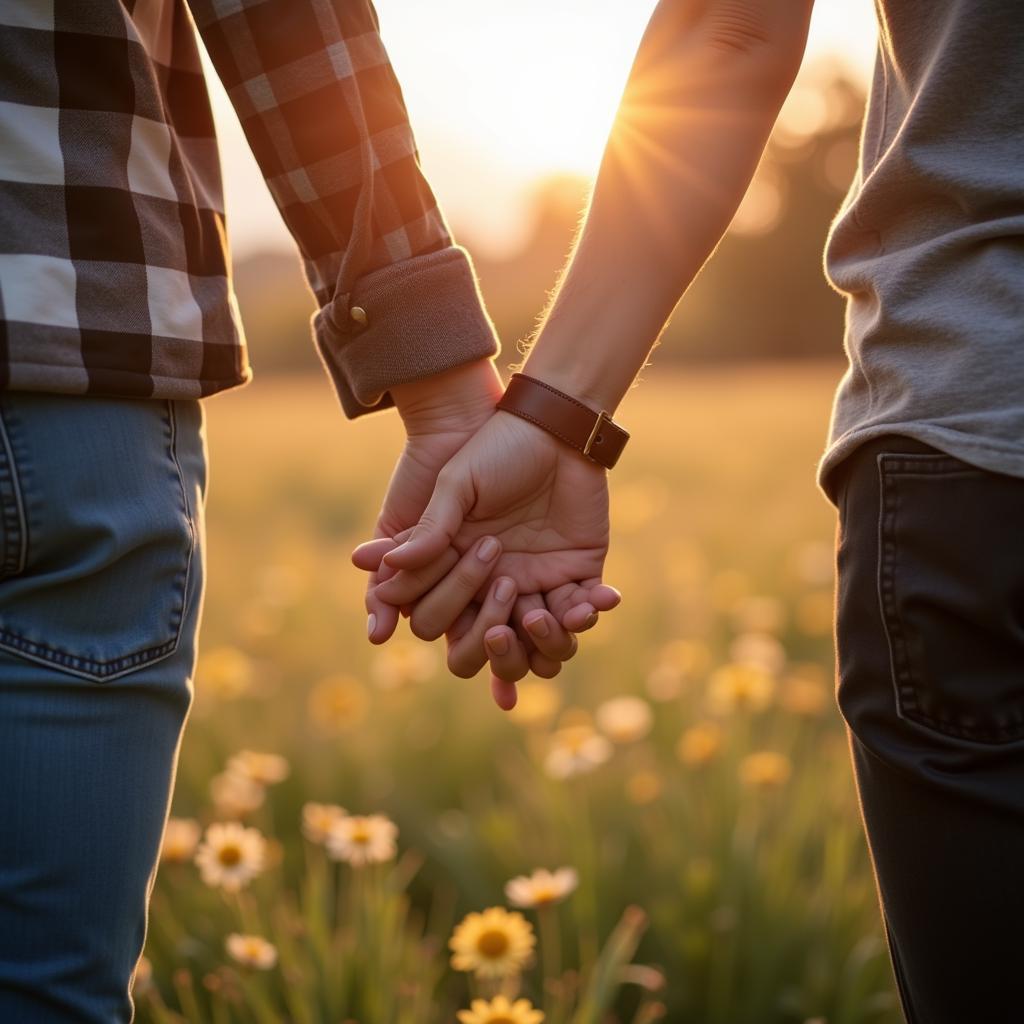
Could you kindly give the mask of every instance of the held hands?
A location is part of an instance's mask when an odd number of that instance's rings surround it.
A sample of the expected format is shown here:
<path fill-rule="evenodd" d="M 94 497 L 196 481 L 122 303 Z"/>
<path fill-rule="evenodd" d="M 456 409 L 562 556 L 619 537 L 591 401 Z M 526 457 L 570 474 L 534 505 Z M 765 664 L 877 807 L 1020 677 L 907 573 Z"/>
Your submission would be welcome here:
<path fill-rule="evenodd" d="M 397 467 L 375 532 L 377 539 L 360 546 L 352 556 L 355 564 L 371 573 L 367 591 L 370 641 L 381 643 L 394 632 L 400 608 L 408 614 L 413 633 L 427 640 L 447 634 L 449 667 L 455 675 L 470 677 L 490 660 L 494 698 L 502 708 L 515 703 L 514 682 L 530 671 L 550 678 L 576 650 L 575 633 L 592 627 L 600 613 L 618 605 L 619 593 L 600 582 L 609 538 L 607 472 L 533 424 L 492 408 L 500 394 L 490 389 L 482 423 L 449 422 L 429 432 L 428 444 L 419 425 L 410 427 L 410 442 Z M 421 440 L 411 452 L 414 431 Z"/>

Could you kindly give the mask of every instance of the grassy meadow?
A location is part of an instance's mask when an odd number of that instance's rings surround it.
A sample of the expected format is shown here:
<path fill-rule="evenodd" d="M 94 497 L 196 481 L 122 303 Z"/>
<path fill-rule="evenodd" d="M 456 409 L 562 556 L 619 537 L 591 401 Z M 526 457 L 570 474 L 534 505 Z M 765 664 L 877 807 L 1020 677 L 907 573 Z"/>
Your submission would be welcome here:
<path fill-rule="evenodd" d="M 605 578 L 624 592 L 623 605 L 582 638 L 581 651 L 556 680 L 524 685 L 519 709 L 506 717 L 491 704 L 485 676 L 466 682 L 445 674 L 442 651 L 402 633 L 379 650 L 364 641 L 363 580 L 347 559 L 353 544 L 367 537 L 402 434 L 396 416 L 345 423 L 325 378 L 268 379 L 209 402 L 208 586 L 196 689 L 136 992 L 139 1022 L 346 1024 L 540 1024 L 620 1024 L 896 1024 L 898 1018 L 848 762 L 844 729 L 833 702 L 832 585 L 835 515 L 812 481 L 840 366 L 830 363 L 671 372 L 653 368 L 619 413 L 634 438 L 613 478 L 613 546 Z M 540 868 L 565 872 L 505 885 Z"/>

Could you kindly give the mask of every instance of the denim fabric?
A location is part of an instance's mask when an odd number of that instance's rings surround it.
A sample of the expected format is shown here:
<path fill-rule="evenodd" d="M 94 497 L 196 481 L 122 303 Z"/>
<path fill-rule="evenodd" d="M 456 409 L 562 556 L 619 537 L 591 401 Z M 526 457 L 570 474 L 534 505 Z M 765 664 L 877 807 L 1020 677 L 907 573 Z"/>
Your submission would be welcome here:
<path fill-rule="evenodd" d="M 911 1024 L 957 1024 L 1024 1019 L 1018 982 L 1021 960 L 1020 922 L 1024 919 L 1024 635 L 1024 479 L 980 469 L 914 439 L 888 435 L 865 444 L 837 468 L 835 479 L 840 510 L 837 595 L 838 700 L 849 730 L 856 779 L 904 1013 Z"/>
<path fill-rule="evenodd" d="M 112 399 L 8 392 L 0 395 L 0 960 L 0 1020 L 6 1024 L 109 1024 L 133 1019 L 129 983 L 144 944 L 147 905 L 172 788 L 181 734 L 192 701 L 192 677 L 203 584 L 203 513 L 206 467 L 202 409 L 198 402 Z"/>

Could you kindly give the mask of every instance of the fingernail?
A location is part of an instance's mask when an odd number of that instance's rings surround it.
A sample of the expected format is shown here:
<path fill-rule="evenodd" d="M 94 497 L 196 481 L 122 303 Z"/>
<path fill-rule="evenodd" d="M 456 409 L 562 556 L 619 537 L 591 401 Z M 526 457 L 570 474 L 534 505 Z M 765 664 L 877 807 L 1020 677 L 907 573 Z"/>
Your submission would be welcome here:
<path fill-rule="evenodd" d="M 499 545 L 497 540 L 492 537 L 485 537 L 480 543 L 477 549 L 477 555 L 480 560 L 484 562 L 490 562 L 496 557 L 499 551 Z"/>
<path fill-rule="evenodd" d="M 528 630 L 534 635 L 543 638 L 549 636 L 549 625 L 544 615 L 539 615 L 534 619 L 530 620 L 526 625 Z"/>
<path fill-rule="evenodd" d="M 586 619 L 583 625 L 583 629 L 590 629 L 598 622 L 598 615 L 596 612 L 592 612 Z"/>
<path fill-rule="evenodd" d="M 368 615 L 367 626 L 367 634 L 371 639 L 375 631 L 376 623 L 376 616 L 374 612 Z"/>
<path fill-rule="evenodd" d="M 509 642 L 507 634 L 500 633 L 490 637 L 485 638 L 488 649 L 497 656 L 501 657 L 507 655 L 509 648 Z"/>
<path fill-rule="evenodd" d="M 495 585 L 494 594 L 495 599 L 501 603 L 505 603 L 511 600 L 515 593 L 515 586 L 512 580 L 504 577 L 498 579 Z"/>

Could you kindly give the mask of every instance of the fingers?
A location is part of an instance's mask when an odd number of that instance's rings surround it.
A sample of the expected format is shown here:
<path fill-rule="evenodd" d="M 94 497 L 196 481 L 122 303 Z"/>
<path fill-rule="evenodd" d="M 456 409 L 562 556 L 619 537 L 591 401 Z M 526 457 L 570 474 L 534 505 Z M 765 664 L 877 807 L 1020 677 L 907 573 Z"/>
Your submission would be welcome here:
<path fill-rule="evenodd" d="M 393 635 L 399 620 L 399 612 L 397 608 L 380 599 L 376 593 L 376 588 L 393 575 L 394 571 L 380 561 L 384 553 L 392 548 L 403 539 L 403 534 L 399 534 L 394 539 L 383 537 L 362 544 L 352 553 L 352 560 L 354 565 L 369 572 L 365 597 L 365 606 L 368 614 L 367 625 L 367 632 L 370 642 L 376 644 L 384 643 Z M 408 536 L 411 531 L 404 531 L 404 535 Z"/>
<path fill-rule="evenodd" d="M 501 544 L 495 537 L 483 537 L 466 552 L 448 572 L 426 593 L 413 608 L 410 618 L 410 628 L 416 637 L 433 641 L 449 630 L 460 614 L 486 584 L 501 553 Z M 403 578 L 422 573 L 426 570 L 404 570 L 378 589 L 379 596 L 390 597 L 383 592 L 394 584 L 397 589 Z M 416 598 L 418 594 L 404 596 L 403 602 Z M 514 585 L 507 581 L 514 594 Z"/>
<path fill-rule="evenodd" d="M 381 600 L 398 607 L 410 605 L 441 582 L 460 563 L 460 555 L 455 548 L 449 547 L 437 558 L 419 568 L 414 569 L 398 570 L 386 562 L 382 562 L 382 569 L 389 570 L 387 579 L 377 585 L 377 597 Z"/>
<path fill-rule="evenodd" d="M 365 571 L 374 572 L 379 570 L 384 554 L 401 544 L 411 536 L 412 530 L 411 528 L 398 533 L 393 537 L 382 536 L 358 545 L 351 554 L 351 561 L 354 566 Z"/>
<path fill-rule="evenodd" d="M 442 554 L 450 545 L 473 501 L 472 486 L 468 476 L 453 473 L 447 467 L 439 473 L 431 499 L 408 540 L 384 555 L 384 561 L 395 569 L 413 569 L 427 565 Z"/>
<path fill-rule="evenodd" d="M 453 674 L 462 678 L 470 678 L 478 673 L 492 655 L 489 648 L 485 651 L 485 634 L 496 627 L 506 627 L 505 639 L 508 646 L 498 639 L 494 641 L 496 648 L 493 655 L 505 671 L 513 666 L 515 648 L 519 649 L 523 667 L 517 678 L 521 678 L 526 672 L 526 654 L 514 632 L 506 626 L 510 617 L 516 596 L 515 583 L 508 577 L 501 576 L 494 580 L 480 609 L 470 625 L 466 626 L 464 617 L 460 617 L 448 637 L 448 667 Z"/>
<path fill-rule="evenodd" d="M 527 675 L 530 669 L 527 652 L 512 628 L 507 625 L 501 625 L 487 630 L 484 637 L 484 644 L 493 675 L 508 682 L 515 682 Z"/>
<path fill-rule="evenodd" d="M 491 689 L 492 697 L 499 708 L 505 711 L 513 710 L 517 702 L 517 688 L 515 683 L 492 675 L 491 680 Z"/>
<path fill-rule="evenodd" d="M 351 561 L 355 567 L 368 572 L 376 572 L 380 566 L 384 555 L 398 545 L 391 537 L 381 537 L 358 545 L 351 554 Z"/>
<path fill-rule="evenodd" d="M 546 607 L 526 612 L 521 621 L 534 646 L 541 655 L 553 661 L 562 662 L 574 656 L 578 645 L 575 637 L 560 624 Z"/>
<path fill-rule="evenodd" d="M 621 602 L 621 596 L 616 589 L 601 582 L 598 577 L 575 584 L 568 584 L 550 591 L 546 596 L 547 604 L 552 613 L 565 629 L 573 633 L 583 632 L 593 627 L 598 620 L 598 612 L 612 610 Z"/>
<path fill-rule="evenodd" d="M 516 631 L 528 654 L 530 671 L 543 678 L 552 678 L 559 674 L 563 662 L 575 654 L 577 647 L 575 637 L 565 631 L 547 609 L 541 594 L 522 595 L 517 601 L 513 613 L 513 621 Z"/>

